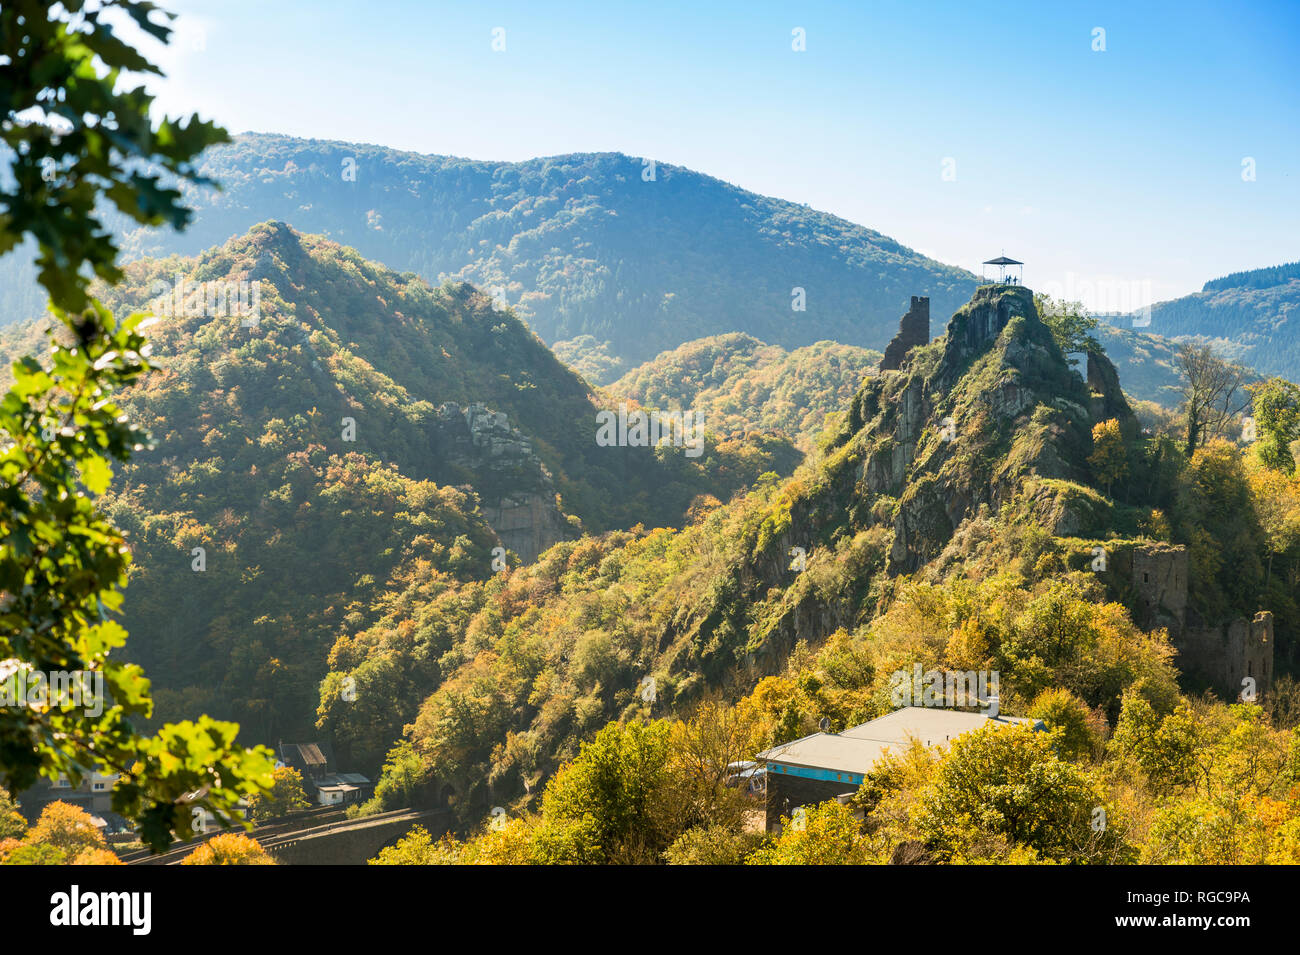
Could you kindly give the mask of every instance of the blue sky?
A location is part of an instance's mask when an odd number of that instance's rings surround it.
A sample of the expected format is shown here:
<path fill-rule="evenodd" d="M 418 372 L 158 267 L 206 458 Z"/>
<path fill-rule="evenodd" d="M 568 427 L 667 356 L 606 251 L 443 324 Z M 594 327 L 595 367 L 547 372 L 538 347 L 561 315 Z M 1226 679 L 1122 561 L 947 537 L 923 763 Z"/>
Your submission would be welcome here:
<path fill-rule="evenodd" d="M 421 3 L 404 0 L 212 0 L 163 0 L 179 17 L 175 47 L 158 58 L 170 75 L 154 87 L 168 114 L 196 111 L 231 128 L 380 144 L 420 152 L 509 161 L 576 151 L 618 151 L 695 169 L 758 192 L 804 203 L 878 230 L 940 260 L 978 271 L 980 261 L 1003 252 L 1026 261 L 1025 283 L 1106 309 L 1181 295 L 1224 273 L 1300 259 L 1300 3 L 544 3 Z M 806 50 L 792 50 L 793 29 L 805 30 Z M 505 51 L 491 48 L 497 27 L 504 29 Z M 1245 161 L 1253 160 L 1254 180 L 1242 179 Z"/>

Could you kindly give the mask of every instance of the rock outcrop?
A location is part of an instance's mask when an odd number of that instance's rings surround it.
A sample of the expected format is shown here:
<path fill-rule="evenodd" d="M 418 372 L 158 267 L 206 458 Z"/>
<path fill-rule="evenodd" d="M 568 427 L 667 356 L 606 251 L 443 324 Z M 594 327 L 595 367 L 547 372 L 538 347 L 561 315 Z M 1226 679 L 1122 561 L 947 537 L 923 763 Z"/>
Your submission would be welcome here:
<path fill-rule="evenodd" d="M 1087 354 L 1087 382 L 1090 392 L 1090 411 L 1095 421 L 1118 419 L 1124 440 L 1129 441 L 1135 439 L 1138 429 L 1137 420 L 1123 395 L 1117 370 L 1113 364 L 1105 355 L 1089 350 Z"/>
<path fill-rule="evenodd" d="M 1080 378 L 1072 374 L 1049 329 L 1039 319 L 1030 289 L 1017 286 L 984 286 L 950 320 L 940 353 L 911 361 L 905 382 L 867 382 L 859 401 L 862 439 L 875 450 L 888 444 L 904 446 L 895 459 L 909 462 L 901 474 L 892 469 L 893 486 L 880 489 L 897 498 L 889 560 L 891 573 L 913 572 L 939 554 L 958 527 L 981 506 L 998 507 L 1012 499 L 1028 477 L 1081 481 L 1086 477 L 1092 419 L 1090 393 Z M 1117 387 L 1105 400 L 1125 403 Z M 869 482 L 859 493 L 873 493 Z"/>
<path fill-rule="evenodd" d="M 437 409 L 435 433 L 431 436 L 450 472 L 473 486 L 478 493 L 484 517 L 505 547 L 525 562 L 531 562 L 552 545 L 575 535 L 558 506 L 552 476 L 535 451 L 529 438 L 511 426 L 507 415 L 475 402 L 464 408 L 455 403 L 445 403 Z"/>
<path fill-rule="evenodd" d="M 855 625 L 880 578 L 915 572 L 937 561 L 962 528 L 1012 502 L 1032 486 L 1031 503 L 1063 531 L 1091 529 L 1106 513 L 1088 486 L 1094 407 L 1131 415 L 1116 382 L 1095 394 L 1071 367 L 1037 312 L 1031 290 L 1018 286 L 984 286 L 952 316 L 944 336 L 928 344 L 911 344 L 897 368 L 864 380 L 838 432 L 830 436 L 823 463 L 807 491 L 792 498 L 772 537 L 761 537 L 747 565 L 737 568 L 728 594 L 786 592 L 781 609 L 768 618 L 762 642 L 749 648 L 759 670 L 780 659 L 798 642 Z M 851 584 L 831 594 L 791 582 L 789 551 L 795 546 L 812 555 L 829 547 L 856 565 Z M 728 626 L 720 596 L 717 609 L 707 605 L 677 624 L 695 630 L 702 648 Z M 709 662 L 700 658 L 690 665 L 707 670 Z"/>
<path fill-rule="evenodd" d="M 733 566 L 729 579 L 700 604 L 676 615 L 672 627 L 694 634 L 693 651 L 675 663 L 682 671 L 713 678 L 743 658 L 752 674 L 777 673 L 795 645 L 863 624 L 891 591 L 890 578 L 914 573 L 929 581 L 960 573 L 1001 522 L 1040 529 L 1054 538 L 1088 542 L 1072 569 L 1095 571 L 1143 629 L 1167 628 L 1186 677 L 1234 698 L 1246 688 L 1258 696 L 1269 690 L 1273 675 L 1273 625 L 1270 613 L 1209 622 L 1197 618 L 1189 603 L 1189 559 L 1184 546 L 1115 538 L 1118 504 L 1100 491 L 1090 463 L 1093 426 L 1114 418 L 1131 437 L 1135 420 L 1112 364 L 1101 353 L 1088 355 L 1087 380 L 1072 367 L 1037 311 L 1031 290 L 1018 286 L 984 286 L 951 318 L 944 336 L 926 345 L 912 345 L 898 367 L 864 380 L 837 432 L 826 436 L 824 455 L 815 473 L 790 490 L 763 522 L 751 552 Z M 760 629 L 734 610 L 767 601 Z M 809 573 L 791 573 L 791 550 L 806 558 Z M 726 634 L 749 633 L 746 646 L 726 646 Z"/>

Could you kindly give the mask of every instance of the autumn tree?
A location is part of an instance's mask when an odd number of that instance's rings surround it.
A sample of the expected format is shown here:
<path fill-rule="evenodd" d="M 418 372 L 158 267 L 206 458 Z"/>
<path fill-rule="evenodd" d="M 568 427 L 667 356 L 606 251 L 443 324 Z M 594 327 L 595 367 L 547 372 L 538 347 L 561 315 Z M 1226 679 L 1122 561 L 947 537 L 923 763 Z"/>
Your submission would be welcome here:
<path fill-rule="evenodd" d="M 61 801 L 55 801 L 46 805 L 35 823 L 28 832 L 26 839 L 27 843 L 51 846 L 70 858 L 87 849 L 107 849 L 106 843 L 102 834 L 96 826 L 90 814 L 80 807 Z"/>
<path fill-rule="evenodd" d="M 1082 700 L 1065 688 L 1056 687 L 1043 690 L 1035 699 L 1029 711 L 1031 717 L 1042 720 L 1048 731 L 1056 735 L 1058 751 L 1063 758 L 1074 761 L 1090 760 L 1101 752 L 1102 736 L 1105 726 L 1104 717 L 1097 718 Z"/>
<path fill-rule="evenodd" d="M 1196 756 L 1200 741 L 1200 729 L 1189 707 L 1185 702 L 1179 703 L 1174 712 L 1162 716 L 1145 696 L 1135 688 L 1124 694 L 1119 720 L 1109 745 L 1110 753 L 1120 759 L 1129 760 L 1140 769 L 1150 788 L 1158 794 L 1166 794 L 1179 788 L 1194 785 L 1198 776 Z"/>
<path fill-rule="evenodd" d="M 708 825 L 685 831 L 664 853 L 664 860 L 671 865 L 742 865 L 763 843 L 762 833 L 746 831 L 736 831 L 724 825 Z"/>
<path fill-rule="evenodd" d="M 1120 426 L 1117 419 L 1110 419 L 1093 425 L 1092 434 L 1093 448 L 1087 459 L 1099 481 L 1103 482 L 1108 496 L 1114 482 L 1123 478 L 1127 472 L 1127 455 Z"/>
<path fill-rule="evenodd" d="M 1266 465 L 1261 461 L 1247 473 L 1251 499 L 1263 533 L 1268 553 L 1265 577 L 1266 585 L 1272 578 L 1275 557 L 1300 550 L 1300 481 Z M 1292 577 L 1300 561 L 1292 558 Z M 1298 580 L 1292 578 L 1290 583 L 1294 588 Z"/>
<path fill-rule="evenodd" d="M 459 861 L 460 841 L 449 835 L 440 840 L 435 841 L 423 826 L 415 826 L 393 845 L 383 848 L 376 856 L 368 861 L 367 865 L 393 866 L 455 864 Z"/>
<path fill-rule="evenodd" d="M 311 804 L 307 798 L 300 772 L 296 769 L 285 766 L 274 769 L 272 773 L 272 782 L 270 790 L 264 793 L 256 793 L 248 799 L 249 814 L 254 821 L 260 822 L 283 815 L 296 810 L 309 808 Z"/>
<path fill-rule="evenodd" d="M 276 864 L 256 840 L 245 835 L 234 833 L 222 833 L 209 839 L 181 860 L 181 865 L 272 865 Z"/>
<path fill-rule="evenodd" d="M 782 832 L 773 843 L 752 853 L 745 861 L 751 865 L 836 865 L 867 864 L 877 860 L 852 807 L 832 800 L 804 808 L 795 819 L 782 818 Z"/>
<path fill-rule="evenodd" d="M 720 825 L 735 831 L 743 825 L 745 812 L 754 809 L 742 786 L 727 785 L 735 763 L 746 761 L 762 748 L 760 744 L 761 729 L 752 708 L 728 705 L 718 698 L 704 700 L 689 719 L 673 723 L 670 745 L 669 769 L 682 784 L 675 825 L 681 832 L 700 825 Z"/>
<path fill-rule="evenodd" d="M 1219 358 L 1209 346 L 1186 343 L 1179 347 L 1175 357 L 1175 365 L 1183 380 L 1182 395 L 1187 431 L 1185 450 L 1189 458 L 1210 439 L 1228 434 L 1230 422 L 1247 407 L 1249 397 L 1244 387 L 1246 371 L 1243 367 Z"/>

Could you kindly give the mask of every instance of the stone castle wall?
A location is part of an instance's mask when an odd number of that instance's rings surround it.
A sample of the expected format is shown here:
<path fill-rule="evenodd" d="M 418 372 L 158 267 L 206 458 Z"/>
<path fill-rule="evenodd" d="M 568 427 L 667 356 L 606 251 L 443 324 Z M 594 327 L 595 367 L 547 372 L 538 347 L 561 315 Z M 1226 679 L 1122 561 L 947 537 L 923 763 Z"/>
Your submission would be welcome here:
<path fill-rule="evenodd" d="M 1256 698 L 1270 690 L 1273 676 L 1274 637 L 1272 613 L 1260 611 L 1251 619 L 1240 617 L 1217 623 L 1202 622 L 1188 606 L 1188 556 L 1186 548 L 1180 545 L 1152 544 L 1132 548 L 1130 566 L 1117 565 L 1115 569 L 1131 579 L 1134 595 L 1133 611 L 1136 621 L 1146 629 L 1166 627 L 1178 654 L 1175 664 L 1193 684 L 1212 688 L 1228 699 L 1235 701 L 1252 680 Z"/>
<path fill-rule="evenodd" d="M 1253 683 L 1255 694 L 1262 694 L 1270 688 L 1273 674 L 1273 655 L 1274 639 L 1272 613 L 1260 612 L 1251 620 L 1238 618 L 1217 626 L 1191 626 L 1185 631 L 1180 656 L 1185 659 L 1187 672 L 1194 678 L 1233 693 L 1234 698 Z"/>
<path fill-rule="evenodd" d="M 886 349 L 880 365 L 880 371 L 900 369 L 907 354 L 913 347 L 928 344 L 930 339 L 930 302 L 928 297 L 912 296 L 909 311 L 901 318 L 898 332 Z"/>

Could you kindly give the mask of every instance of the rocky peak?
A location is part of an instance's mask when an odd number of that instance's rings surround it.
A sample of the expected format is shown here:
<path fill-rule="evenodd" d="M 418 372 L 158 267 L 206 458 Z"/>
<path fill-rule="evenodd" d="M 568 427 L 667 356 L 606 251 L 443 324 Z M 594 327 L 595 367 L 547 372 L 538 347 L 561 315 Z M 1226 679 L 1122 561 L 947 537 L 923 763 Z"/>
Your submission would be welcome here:
<path fill-rule="evenodd" d="M 854 623 L 879 571 L 891 576 L 937 568 L 947 548 L 972 519 L 991 514 L 1032 490 L 1039 512 L 1056 515 L 1060 527 L 1082 523 L 1078 501 L 1089 497 L 1091 430 L 1098 419 L 1130 415 L 1112 365 L 1100 354 L 1091 359 L 1091 385 L 1073 369 L 1038 313 L 1031 290 L 1020 286 L 983 286 L 950 318 L 944 335 L 927 345 L 911 345 L 897 367 L 864 380 L 813 481 L 791 499 L 779 532 L 738 571 L 737 587 L 756 596 L 788 583 L 789 548 L 840 547 L 845 539 L 861 541 L 865 552 L 879 554 L 863 564 L 858 578 L 837 597 L 791 588 L 781 612 L 773 617 L 759 652 L 788 651 L 797 641 Z M 705 632 L 717 623 L 706 615 L 692 622 Z"/>

